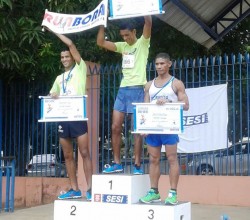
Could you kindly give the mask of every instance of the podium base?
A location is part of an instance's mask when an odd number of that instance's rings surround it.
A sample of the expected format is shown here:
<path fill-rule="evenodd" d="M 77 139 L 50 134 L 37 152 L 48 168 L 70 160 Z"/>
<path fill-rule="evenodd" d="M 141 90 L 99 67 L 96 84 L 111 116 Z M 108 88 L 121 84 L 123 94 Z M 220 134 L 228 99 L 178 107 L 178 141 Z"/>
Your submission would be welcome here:
<path fill-rule="evenodd" d="M 56 200 L 54 203 L 54 220 L 71 220 L 69 219 L 80 220 L 84 219 L 93 220 L 99 220 L 97 219 L 106 220 L 118 219 L 121 220 L 143 220 L 147 219 L 162 220 L 191 220 L 191 202 L 181 202 L 174 206 L 165 205 L 164 203 L 144 204 L 136 203 L 138 204 L 126 204 L 128 205 L 120 204 L 108 204 L 88 202 L 84 200 Z"/>

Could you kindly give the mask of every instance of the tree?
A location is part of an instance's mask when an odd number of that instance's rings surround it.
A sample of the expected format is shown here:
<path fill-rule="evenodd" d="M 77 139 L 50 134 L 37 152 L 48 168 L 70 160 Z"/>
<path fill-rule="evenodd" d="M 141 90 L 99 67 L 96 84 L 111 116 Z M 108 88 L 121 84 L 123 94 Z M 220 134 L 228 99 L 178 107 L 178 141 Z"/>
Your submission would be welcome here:
<path fill-rule="evenodd" d="M 240 23 L 233 29 L 219 42 L 212 48 L 211 48 L 210 52 L 216 50 L 218 55 L 219 52 L 220 54 L 227 53 L 227 54 L 236 53 L 234 54 L 240 53 L 244 54 L 246 51 L 250 52 L 250 47 L 249 49 L 250 43 L 250 16 L 247 17 L 247 18 Z"/>

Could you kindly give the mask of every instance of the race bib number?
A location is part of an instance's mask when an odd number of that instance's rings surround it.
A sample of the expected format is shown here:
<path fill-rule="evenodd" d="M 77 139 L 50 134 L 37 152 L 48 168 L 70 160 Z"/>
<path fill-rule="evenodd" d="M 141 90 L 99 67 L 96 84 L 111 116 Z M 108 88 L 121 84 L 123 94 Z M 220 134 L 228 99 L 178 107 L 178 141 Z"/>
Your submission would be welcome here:
<path fill-rule="evenodd" d="M 123 55 L 123 59 L 122 66 L 124 68 L 133 68 L 134 67 L 134 63 L 135 57 L 134 55 Z"/>

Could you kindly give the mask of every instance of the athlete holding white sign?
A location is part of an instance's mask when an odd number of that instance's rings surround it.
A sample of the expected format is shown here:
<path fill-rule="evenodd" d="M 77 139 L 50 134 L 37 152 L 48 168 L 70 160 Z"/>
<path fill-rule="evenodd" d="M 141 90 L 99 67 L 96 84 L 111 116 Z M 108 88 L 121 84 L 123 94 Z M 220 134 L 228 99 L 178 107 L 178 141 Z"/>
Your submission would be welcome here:
<path fill-rule="evenodd" d="M 62 121 L 58 124 L 59 140 L 63 150 L 67 172 L 70 181 L 71 189 L 65 192 L 58 196 L 58 199 L 65 199 L 80 198 L 82 197 L 82 193 L 78 186 L 77 178 L 76 173 L 76 164 L 73 155 L 73 144 L 72 142 L 74 138 L 77 140 L 78 149 L 83 161 L 83 169 L 85 174 L 87 185 L 87 189 L 86 196 L 87 200 L 91 200 L 92 170 L 92 164 L 89 151 L 88 144 L 88 126 L 86 121 Z M 54 33 L 67 47 L 61 51 L 60 58 L 61 56 L 61 62 L 64 68 L 65 72 L 59 75 L 56 79 L 50 91 L 50 96 L 53 98 L 58 98 L 59 95 L 64 96 L 71 96 L 80 95 L 82 96 L 86 94 L 86 87 L 87 67 L 75 45 L 72 40 L 65 36 L 65 35 Z"/>
<path fill-rule="evenodd" d="M 146 83 L 146 67 L 149 51 L 151 33 L 152 21 L 151 16 L 144 16 L 145 21 L 143 29 L 143 35 L 137 40 L 136 33 L 136 29 L 129 22 L 120 27 L 120 34 L 125 42 L 118 42 L 114 43 L 110 41 L 105 40 L 104 27 L 101 25 L 97 37 L 97 45 L 111 51 L 122 54 L 122 68 L 123 76 L 114 106 L 112 122 L 112 144 L 114 156 L 114 163 L 110 166 L 103 170 L 103 173 L 110 173 L 121 172 L 124 170 L 120 160 L 120 151 L 121 139 L 122 125 L 124 120 L 125 114 L 129 113 L 131 115 L 133 112 L 133 102 L 143 102 L 144 98 L 144 86 Z M 138 133 L 134 135 L 135 164 L 133 174 L 143 174 L 141 166 L 142 139 Z"/>
<path fill-rule="evenodd" d="M 165 145 L 166 156 L 168 160 L 169 164 L 169 176 L 171 189 L 165 201 L 166 204 L 177 204 L 177 187 L 179 176 L 179 165 L 177 157 L 177 143 L 179 142 L 179 138 L 177 134 L 148 134 L 145 139 L 148 146 L 147 147 L 150 159 L 149 168 L 149 172 L 151 188 L 145 197 L 140 198 L 140 202 L 149 203 L 161 201 L 160 196 L 158 189 L 158 185 L 160 176 L 160 165 L 161 149 L 162 145 Z M 144 101 L 147 102 L 155 103 L 159 105 L 163 105 L 170 102 L 179 102 L 184 103 L 183 109 L 188 111 L 189 107 L 189 101 L 185 91 L 185 87 L 183 82 L 170 75 L 169 70 L 172 64 L 169 55 L 166 53 L 159 53 L 155 59 L 155 65 L 158 75 L 154 80 L 148 82 L 145 86 L 145 96 Z"/>

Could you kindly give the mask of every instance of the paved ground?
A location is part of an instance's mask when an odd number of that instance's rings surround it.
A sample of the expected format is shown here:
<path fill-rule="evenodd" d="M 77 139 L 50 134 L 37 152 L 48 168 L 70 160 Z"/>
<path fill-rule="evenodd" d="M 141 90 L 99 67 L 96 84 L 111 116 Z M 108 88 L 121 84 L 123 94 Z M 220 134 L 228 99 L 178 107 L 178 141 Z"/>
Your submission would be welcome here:
<path fill-rule="evenodd" d="M 229 216 L 229 220 L 249 220 L 250 218 L 250 207 L 244 207 L 226 206 L 204 205 L 196 204 L 192 204 L 191 212 L 192 220 L 220 220 L 220 216 L 224 214 L 228 215 Z M 48 205 L 44 205 L 30 208 L 22 209 L 17 209 L 12 213 L 6 213 L 4 212 L 0 213 L 0 219 L 3 220 L 53 220 L 53 212 L 54 208 L 53 204 L 46 204 Z"/>

